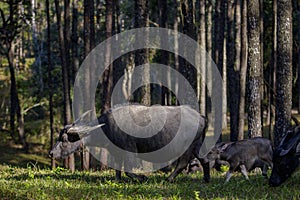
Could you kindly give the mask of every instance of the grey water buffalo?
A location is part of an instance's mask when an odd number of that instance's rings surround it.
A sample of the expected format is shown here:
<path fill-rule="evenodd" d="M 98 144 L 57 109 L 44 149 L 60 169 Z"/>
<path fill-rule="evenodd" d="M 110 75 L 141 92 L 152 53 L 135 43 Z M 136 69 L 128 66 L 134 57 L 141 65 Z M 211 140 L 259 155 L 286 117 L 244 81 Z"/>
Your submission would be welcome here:
<path fill-rule="evenodd" d="M 60 135 L 56 144 L 50 152 L 50 155 L 55 158 L 63 158 L 78 150 L 83 143 L 88 146 L 92 145 L 106 148 L 109 152 L 115 156 L 116 167 L 117 171 L 116 176 L 117 180 L 121 178 L 120 168 L 116 166 L 124 164 L 124 171 L 127 176 L 143 181 L 146 177 L 132 172 L 130 168 L 131 167 L 130 158 L 126 156 L 128 152 L 138 154 L 142 156 L 147 153 L 162 150 L 160 154 L 156 155 L 157 162 L 177 151 L 179 156 L 175 158 L 175 169 L 168 178 L 170 182 L 187 166 L 189 161 L 195 157 L 199 159 L 204 169 L 204 179 L 207 183 L 210 179 L 209 168 L 209 163 L 199 156 L 199 151 L 204 139 L 207 126 L 206 118 L 202 116 L 195 110 L 188 106 L 153 106 L 149 107 L 140 105 L 124 105 L 109 110 L 97 118 L 99 129 L 91 127 L 93 134 L 90 134 L 86 124 L 78 123 L 65 126 Z M 127 153 L 118 153 L 114 152 L 114 146 L 118 147 Z M 154 128 L 157 134 L 150 135 Z M 108 141 L 102 141 L 104 134 Z M 189 145 L 185 148 L 182 148 L 182 145 Z M 184 133 L 179 137 L 178 133 Z M 171 147 L 164 149 L 167 146 Z M 167 144 L 172 143 L 172 145 Z"/>
<path fill-rule="evenodd" d="M 248 178 L 248 172 L 252 170 L 257 167 L 263 167 L 263 174 L 265 177 L 268 166 L 272 168 L 272 155 L 273 153 L 272 148 L 271 141 L 265 138 L 257 137 L 253 138 L 234 142 L 224 143 L 220 143 L 216 144 L 214 148 L 207 154 L 207 159 L 211 161 L 220 160 L 227 161 L 229 165 L 229 169 L 226 174 L 226 182 L 229 181 L 234 171 L 240 171 L 244 175 L 247 180 Z"/>
<path fill-rule="evenodd" d="M 300 163 L 300 126 L 295 126 L 292 130 L 288 131 L 278 146 L 274 151 L 273 160 L 273 167 L 270 179 L 269 180 L 269 184 L 274 187 L 280 185 L 291 176 L 293 172 L 297 169 Z"/>

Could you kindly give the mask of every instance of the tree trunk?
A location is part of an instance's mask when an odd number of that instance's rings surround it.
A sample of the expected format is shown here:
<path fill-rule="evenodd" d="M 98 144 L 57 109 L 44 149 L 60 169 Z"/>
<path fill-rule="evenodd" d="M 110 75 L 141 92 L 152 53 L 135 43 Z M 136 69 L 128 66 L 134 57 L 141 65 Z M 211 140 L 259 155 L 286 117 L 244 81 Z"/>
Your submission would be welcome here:
<path fill-rule="evenodd" d="M 178 6 L 178 4 L 177 0 L 173 0 L 174 6 L 174 21 L 174 25 L 173 27 L 174 31 L 179 31 L 180 14 L 180 6 Z M 174 60 L 175 70 L 179 71 L 179 58 L 178 53 L 179 51 L 178 36 L 176 33 L 174 36 Z M 175 93 L 178 94 L 179 87 L 178 78 L 176 75 L 175 80 Z M 176 99 L 176 105 L 178 105 L 178 101 Z"/>
<path fill-rule="evenodd" d="M 273 120 L 275 115 L 273 107 L 274 104 L 275 106 L 275 92 L 273 91 L 276 91 L 276 80 L 277 60 L 277 0 L 274 0 L 273 3 L 273 42 L 272 57 L 272 61 L 270 69 L 270 84 L 271 90 L 270 88 L 269 107 L 270 118 L 269 131 L 269 137 L 274 143 L 273 126 Z"/>
<path fill-rule="evenodd" d="M 135 22 L 134 26 L 135 28 L 148 27 L 149 25 L 149 11 L 148 0 L 135 0 Z M 139 97 L 141 99 L 141 103 L 145 105 L 151 105 L 150 83 L 150 68 L 145 66 L 142 78 L 144 86 L 141 87 Z M 147 49 L 143 49 L 139 50 L 136 50 L 135 57 L 135 66 L 137 67 L 141 65 L 145 64 L 149 62 L 149 50 Z M 147 38 L 144 42 L 149 42 Z M 142 42 L 140 41 L 134 41 L 137 42 Z"/>
<path fill-rule="evenodd" d="M 235 48 L 234 67 L 236 75 L 236 83 L 238 91 L 238 96 L 237 94 L 238 101 L 236 107 L 237 105 L 237 112 L 238 110 L 237 117 L 237 125 L 238 125 L 236 135 L 232 137 L 236 140 L 239 140 L 240 136 L 240 130 L 243 130 L 244 126 L 244 116 L 241 116 L 240 113 L 241 102 L 240 102 L 242 98 L 241 95 L 241 87 L 240 83 L 241 71 L 241 0 L 235 0 L 235 36 Z"/>
<path fill-rule="evenodd" d="M 75 80 L 76 74 L 79 68 L 79 59 L 78 40 L 78 4 L 78 0 L 73 0 L 72 11 L 72 32 L 71 39 L 72 57 L 72 82 L 76 81 Z"/>
<path fill-rule="evenodd" d="M 298 2 L 297 5 L 297 23 L 298 33 L 297 37 L 298 41 L 298 113 L 300 113 L 300 1 L 296 1 Z"/>
<path fill-rule="evenodd" d="M 63 28 L 61 22 L 61 13 L 60 9 L 59 2 L 58 0 L 55 0 L 56 13 L 57 17 L 57 25 L 59 40 L 60 57 L 61 57 L 62 72 L 63 92 L 63 96 L 64 96 L 63 100 L 64 112 L 64 125 L 72 123 L 71 122 L 71 111 L 69 83 L 68 68 L 66 58 L 66 51 L 64 37 L 64 33 Z M 67 167 L 73 172 L 75 171 L 74 154 L 71 154 L 69 157 L 64 160 L 64 166 Z"/>
<path fill-rule="evenodd" d="M 241 57 L 240 78 L 240 91 L 239 112 L 239 123 L 238 136 L 238 140 L 240 140 L 244 139 L 244 127 L 245 119 L 244 121 L 245 113 L 245 108 L 246 88 L 246 84 L 247 64 L 247 58 L 248 54 L 247 49 L 248 51 L 247 31 L 247 0 L 242 0 L 242 13 L 241 42 Z"/>
<path fill-rule="evenodd" d="M 287 0 L 278 0 L 278 10 L 278 14 L 277 18 L 278 22 L 277 27 L 277 43 L 278 47 L 277 58 L 276 86 L 276 109 L 275 118 L 274 143 L 277 147 L 283 136 L 287 131 L 289 127 L 291 117 L 292 95 L 292 49 L 293 45 L 292 30 L 292 2 Z"/>
<path fill-rule="evenodd" d="M 15 124 L 16 106 L 16 96 L 15 98 L 16 92 L 14 91 L 18 90 L 16 88 L 16 84 L 13 58 L 13 47 L 10 47 L 9 51 L 8 49 L 7 59 L 9 63 L 10 77 L 10 98 L 10 122 L 11 134 L 10 132 L 12 139 L 14 139 L 16 142 L 15 137 Z"/>
<path fill-rule="evenodd" d="M 43 79 L 42 62 L 42 58 L 43 54 L 42 50 L 43 50 L 42 46 L 43 42 L 42 44 L 38 39 L 38 37 L 37 33 L 38 33 L 36 21 L 36 15 L 37 11 L 36 6 L 37 3 L 36 0 L 31 0 L 31 21 L 32 27 L 31 25 L 32 31 L 32 39 L 33 43 L 32 48 L 34 52 L 35 61 L 34 62 L 33 68 L 35 76 L 35 80 L 37 81 L 37 87 L 39 87 L 39 91 L 42 92 L 44 87 Z"/>
<path fill-rule="evenodd" d="M 261 117 L 261 86 L 262 79 L 261 74 L 262 66 L 261 68 L 260 45 L 260 26 L 259 22 L 260 16 L 259 4 L 259 0 L 255 0 L 251 1 L 248 1 L 248 39 L 249 43 L 248 50 L 248 104 L 249 102 L 248 109 L 248 135 L 250 138 L 253 137 L 262 136 Z"/>
<path fill-rule="evenodd" d="M 167 0 L 158 0 L 159 18 L 159 26 L 162 28 L 167 28 Z M 172 87 L 169 85 L 168 84 L 168 88 L 164 87 L 161 88 L 161 101 L 162 105 L 170 105 L 171 101 L 171 92 L 167 89 Z M 159 56 L 158 61 L 159 63 L 167 66 L 168 64 L 169 59 L 168 56 L 169 56 L 168 52 L 164 51 L 159 51 Z M 164 76 L 163 74 L 164 77 L 167 81 L 168 83 L 170 80 L 170 71 L 168 70 Z M 160 42 L 162 46 L 164 46 L 168 45 L 167 41 L 163 40 L 160 41 Z"/>
<path fill-rule="evenodd" d="M 265 91 L 264 76 L 264 59 L 263 52 L 264 54 L 263 48 L 264 44 L 263 40 L 264 42 L 263 34 L 264 36 L 263 15 L 264 17 L 263 10 L 263 0 L 259 0 L 259 5 L 260 15 L 259 19 L 260 29 L 260 52 L 261 70 L 261 78 L 262 80 L 261 85 L 262 83 L 261 90 L 261 121 L 262 135 L 263 137 L 263 133 L 264 117 L 263 119 L 264 113 L 264 104 L 263 106 L 265 95 L 264 96 Z"/>
<path fill-rule="evenodd" d="M 206 116 L 207 112 L 207 108 L 206 103 L 207 105 L 206 98 L 207 94 L 206 87 L 206 80 L 210 81 L 209 77 L 207 77 L 208 73 L 211 75 L 211 73 L 207 72 L 208 68 L 206 66 L 206 56 L 205 54 L 201 52 L 200 59 L 200 68 L 202 69 L 197 69 L 197 93 L 200 105 L 200 113 L 205 116 Z M 206 5 L 205 4 L 205 0 L 199 0 L 200 5 L 199 6 L 200 10 L 199 15 L 199 25 L 200 25 L 199 29 L 198 38 L 200 47 L 204 50 L 206 50 L 206 40 L 205 13 L 205 9 Z M 210 93 L 212 92 L 212 88 L 207 85 L 208 91 Z"/>
<path fill-rule="evenodd" d="M 227 73 L 228 78 L 227 78 L 229 86 L 228 91 L 229 89 L 229 96 L 230 96 L 229 100 L 230 122 L 230 141 L 237 141 L 238 137 L 238 112 L 239 106 L 238 108 L 239 102 L 239 83 L 238 78 L 239 80 L 239 74 L 238 74 L 240 66 L 235 66 L 234 60 L 235 56 L 235 52 L 234 27 L 234 12 L 235 14 L 234 2 L 233 0 L 229 0 L 227 6 L 227 40 L 227 61 L 228 75 Z"/>
<path fill-rule="evenodd" d="M 70 10 L 70 0 L 64 0 L 64 25 L 63 29 L 64 37 L 63 35 L 64 40 L 65 56 L 66 56 L 65 60 L 66 60 L 66 71 L 68 78 L 68 91 L 72 90 L 71 89 L 71 85 L 72 81 L 71 79 L 70 56 L 71 35 L 71 26 L 70 21 L 71 23 L 70 17 L 71 19 Z M 69 98 L 70 104 L 71 107 L 71 98 Z"/>
<path fill-rule="evenodd" d="M 206 8 L 206 33 L 205 31 L 206 39 L 206 51 L 209 57 L 212 57 L 212 3 L 214 3 L 210 0 L 208 1 L 206 1 L 205 10 Z M 206 71 L 207 87 L 208 91 L 206 93 L 206 112 L 209 120 L 210 117 L 211 119 L 212 108 L 212 104 L 211 100 L 213 83 L 212 82 L 213 78 L 211 62 L 210 59 L 206 59 L 206 63 L 205 65 L 207 70 Z"/>
<path fill-rule="evenodd" d="M 48 79 L 49 97 L 49 108 L 50 128 L 50 148 L 51 150 L 54 144 L 54 137 L 53 118 L 53 90 L 52 71 L 53 69 L 51 61 L 51 32 L 50 13 L 50 9 L 49 0 L 46 0 L 46 5 L 47 25 L 47 61 L 48 75 Z M 51 169 L 54 169 L 55 167 L 55 159 L 53 158 L 51 158 Z"/>
<path fill-rule="evenodd" d="M 226 2 L 224 1 L 217 0 L 215 3 L 214 24 L 214 49 L 212 57 L 213 57 L 220 72 L 223 80 L 223 87 L 222 114 L 222 121 L 223 119 L 222 127 L 225 128 L 227 127 L 227 76 L 226 69 L 227 71 L 226 64 L 226 45 L 225 28 L 224 24 L 226 24 L 227 23 L 226 18 Z M 221 142 L 221 138 L 220 136 L 220 140 Z"/>
<path fill-rule="evenodd" d="M 113 64 L 111 64 L 106 70 L 105 68 L 103 79 L 103 83 L 104 89 L 103 87 L 104 99 L 104 103 L 103 112 L 111 108 L 111 96 L 113 85 Z M 113 17 L 113 13 L 114 1 L 112 0 L 106 0 L 106 9 L 105 20 L 106 34 L 106 38 L 108 38 L 112 37 L 113 31 L 113 24 L 114 26 Z M 112 55 L 111 54 L 111 44 L 107 43 L 106 47 L 105 58 L 105 63 L 109 63 Z"/>

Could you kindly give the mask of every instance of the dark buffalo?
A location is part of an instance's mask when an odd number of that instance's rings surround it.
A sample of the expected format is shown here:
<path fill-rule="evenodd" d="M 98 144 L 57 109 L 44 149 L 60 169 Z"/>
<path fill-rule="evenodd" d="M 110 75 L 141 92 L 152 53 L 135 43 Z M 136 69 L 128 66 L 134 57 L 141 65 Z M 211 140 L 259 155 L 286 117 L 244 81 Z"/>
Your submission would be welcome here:
<path fill-rule="evenodd" d="M 179 130 L 186 132 L 180 139 L 178 145 L 187 143 L 191 141 L 189 146 L 181 153 L 176 161 L 175 169 L 168 178 L 168 181 L 172 181 L 188 164 L 189 161 L 195 157 L 199 159 L 204 169 L 204 179 L 207 183 L 210 177 L 209 172 L 209 163 L 199 157 L 199 150 L 204 139 L 207 125 L 206 119 L 195 110 L 187 106 L 153 106 L 149 107 L 140 105 L 124 105 L 110 110 L 101 115 L 97 120 L 100 125 L 103 132 L 110 142 L 101 142 L 100 131 L 94 130 L 95 134 L 90 134 L 88 126 L 79 124 L 67 125 L 61 132 L 57 143 L 50 152 L 50 155 L 55 158 L 63 158 L 75 151 L 79 149 L 82 144 L 99 146 L 105 148 L 116 157 L 115 161 L 117 165 L 124 165 L 126 175 L 132 178 L 136 178 L 141 181 L 146 177 L 132 173 L 129 169 L 125 169 L 131 166 L 130 161 L 126 154 L 116 155 L 110 151 L 110 146 L 116 145 L 127 152 L 142 153 L 152 152 L 162 148 L 173 141 Z M 158 133 L 149 137 L 137 137 L 133 134 L 129 135 L 128 132 L 135 132 L 136 135 L 141 134 L 137 126 L 144 127 L 148 125 L 153 119 L 155 123 L 162 124 L 162 126 L 158 131 Z M 180 150 L 180 148 L 173 145 L 173 147 L 162 153 L 167 155 Z M 165 116 L 165 120 L 159 119 L 156 123 L 155 119 L 150 117 L 149 113 L 155 113 L 154 116 Z M 120 172 L 117 170 L 117 179 L 121 178 Z M 123 115 L 129 111 L 130 116 Z M 122 129 L 119 127 L 120 123 L 124 126 Z M 158 160 L 165 155 L 162 155 L 157 157 Z M 84 138 L 82 136 L 84 131 Z M 120 169 L 118 166 L 116 169 Z"/>
<path fill-rule="evenodd" d="M 272 152 L 273 154 L 272 148 L 271 141 L 265 138 L 258 137 L 235 142 L 223 143 L 216 144 L 214 148 L 211 150 L 207 156 L 208 161 L 215 161 L 220 160 L 228 162 L 229 166 L 229 169 L 226 175 L 226 182 L 229 181 L 234 171 L 239 171 L 248 179 L 248 172 L 252 170 L 257 167 L 263 167 L 263 174 L 265 177 L 268 166 L 272 168 Z"/>
<path fill-rule="evenodd" d="M 300 163 L 300 126 L 298 126 L 287 132 L 285 136 L 281 141 L 278 147 L 275 149 L 273 157 L 273 164 L 274 164 L 271 176 L 269 180 L 270 187 L 271 186 L 278 186 L 282 184 L 285 180 L 289 178 L 299 165 Z"/>

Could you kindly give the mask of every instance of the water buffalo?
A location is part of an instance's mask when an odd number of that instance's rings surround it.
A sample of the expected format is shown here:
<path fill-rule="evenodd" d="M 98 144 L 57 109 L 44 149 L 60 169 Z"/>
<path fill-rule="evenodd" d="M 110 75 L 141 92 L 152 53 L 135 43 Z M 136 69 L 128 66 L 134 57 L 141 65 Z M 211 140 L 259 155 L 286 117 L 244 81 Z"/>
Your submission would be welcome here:
<path fill-rule="evenodd" d="M 220 143 L 216 144 L 214 148 L 211 150 L 207 156 L 207 159 L 211 161 L 220 160 L 227 161 L 229 165 L 229 169 L 226 174 L 226 182 L 229 181 L 234 171 L 239 171 L 248 179 L 248 172 L 252 170 L 257 167 L 263 167 L 263 175 L 266 176 L 266 172 L 269 165 L 272 169 L 272 152 L 273 154 L 272 148 L 271 141 L 265 138 L 258 137 L 234 142 L 224 143 Z"/>
<path fill-rule="evenodd" d="M 285 180 L 289 178 L 299 165 L 300 163 L 300 126 L 298 126 L 287 132 L 283 139 L 281 141 L 278 147 L 275 149 L 273 157 L 273 164 L 274 164 L 271 176 L 269 180 L 269 184 L 274 187 L 277 186 L 281 185 Z"/>
<path fill-rule="evenodd" d="M 210 179 L 209 170 L 209 163 L 200 157 L 199 151 L 204 139 L 207 126 L 206 118 L 202 116 L 195 110 L 188 106 L 153 106 L 149 107 L 140 105 L 124 105 L 109 110 L 100 116 L 97 120 L 102 131 L 98 129 L 94 130 L 95 134 L 90 134 L 86 125 L 77 124 L 67 125 L 61 132 L 55 147 L 50 151 L 50 155 L 55 158 L 62 158 L 67 156 L 80 148 L 83 143 L 88 146 L 94 145 L 105 148 L 114 155 L 115 159 L 117 172 L 116 176 L 117 180 L 121 178 L 120 169 L 118 166 L 124 164 L 124 170 L 127 176 L 131 178 L 136 178 L 140 181 L 144 180 L 145 176 L 132 173 L 130 160 L 126 153 L 116 153 L 110 150 L 111 146 L 118 146 L 126 152 L 140 153 L 144 155 L 145 153 L 163 149 L 167 145 L 175 140 L 175 143 L 169 148 L 164 149 L 157 157 L 158 162 L 163 158 L 177 151 L 182 151 L 180 145 L 188 145 L 183 152 L 179 152 L 179 156 L 175 160 L 176 164 L 174 170 L 168 178 L 170 182 L 187 166 L 189 161 L 195 157 L 199 159 L 204 169 L 204 179 L 207 183 Z M 145 133 L 149 134 L 158 127 L 157 134 L 145 137 Z M 107 137 L 109 142 L 102 142 L 101 132 Z M 183 134 L 177 138 L 179 132 Z M 80 136 L 84 131 L 84 137 Z M 143 131 L 143 127 L 147 128 Z"/>

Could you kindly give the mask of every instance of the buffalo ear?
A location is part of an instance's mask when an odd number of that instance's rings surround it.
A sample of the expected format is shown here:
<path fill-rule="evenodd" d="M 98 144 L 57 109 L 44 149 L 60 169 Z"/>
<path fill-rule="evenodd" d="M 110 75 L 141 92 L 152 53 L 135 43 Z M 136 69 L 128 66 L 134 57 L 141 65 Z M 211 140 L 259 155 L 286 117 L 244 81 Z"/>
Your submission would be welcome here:
<path fill-rule="evenodd" d="M 300 158 L 300 142 L 299 142 L 296 148 L 296 156 L 299 156 Z"/>
<path fill-rule="evenodd" d="M 69 142 L 68 137 L 68 135 L 67 134 L 63 134 L 62 137 L 62 141 L 65 142 Z"/>
<path fill-rule="evenodd" d="M 218 149 L 220 153 L 224 152 L 232 143 L 226 143 L 223 145 L 219 147 L 221 148 Z"/>
<path fill-rule="evenodd" d="M 283 156 L 287 154 L 294 148 L 292 147 L 296 147 L 295 146 L 298 141 L 298 139 L 299 138 L 295 137 L 294 138 L 289 141 L 288 141 L 286 145 L 283 145 L 286 147 L 284 148 L 280 146 L 280 154 L 278 155 Z M 298 149 L 298 146 L 297 147 Z"/>

